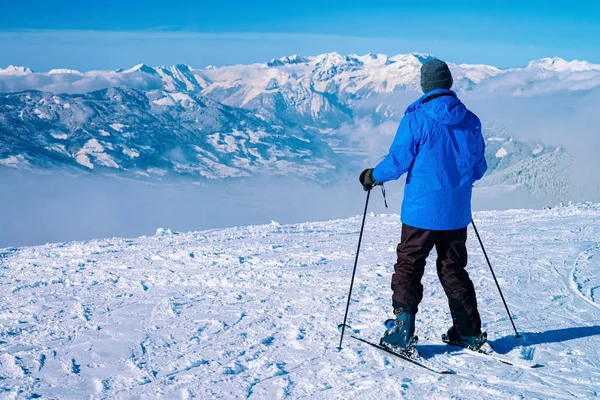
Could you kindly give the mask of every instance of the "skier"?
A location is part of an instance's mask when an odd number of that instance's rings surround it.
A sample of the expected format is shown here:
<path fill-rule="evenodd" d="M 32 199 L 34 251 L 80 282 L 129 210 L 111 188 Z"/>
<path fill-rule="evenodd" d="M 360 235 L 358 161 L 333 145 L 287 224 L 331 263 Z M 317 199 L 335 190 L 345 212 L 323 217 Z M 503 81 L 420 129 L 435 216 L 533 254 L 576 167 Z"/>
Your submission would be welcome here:
<path fill-rule="evenodd" d="M 361 173 L 360 180 L 365 190 L 407 174 L 401 217 L 402 224 L 401 241 L 397 247 L 397 259 L 391 284 L 393 292 L 392 302 L 395 319 L 386 321 L 386 330 L 380 344 L 409 353 L 416 353 L 415 316 L 423 296 L 422 278 L 427 257 L 435 245 L 437 253 L 437 273 L 448 299 L 453 325 L 444 336 L 444 341 L 461 342 L 476 351 L 487 342 L 487 334 L 482 331 L 474 287 L 465 268 L 467 264 L 467 227 L 471 220 L 471 200 L 473 183 L 482 178 L 487 169 L 480 119 L 468 110 L 451 90 L 453 79 L 447 64 L 435 58 L 423 64 L 421 70 L 421 88 L 425 94 L 407 108 L 388 154 L 374 169 L 368 168 Z"/>

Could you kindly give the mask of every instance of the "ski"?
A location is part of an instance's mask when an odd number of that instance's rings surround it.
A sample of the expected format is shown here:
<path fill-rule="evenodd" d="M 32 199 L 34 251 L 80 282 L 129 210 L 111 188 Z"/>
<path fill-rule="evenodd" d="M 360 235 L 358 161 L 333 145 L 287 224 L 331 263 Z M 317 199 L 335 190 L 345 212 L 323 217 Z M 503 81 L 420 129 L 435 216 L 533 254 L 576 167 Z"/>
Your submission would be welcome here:
<path fill-rule="evenodd" d="M 544 366 L 537 363 L 531 363 L 514 361 L 503 357 L 494 351 L 492 347 L 488 344 L 489 349 L 480 351 L 471 349 L 464 343 L 458 342 L 454 342 L 446 339 L 442 336 L 442 342 L 448 345 L 458 347 L 464 350 L 464 354 L 476 356 L 480 356 L 486 358 L 490 358 L 495 360 L 506 365 L 522 368 L 528 369 L 533 368 L 539 368 Z"/>
<path fill-rule="evenodd" d="M 451 374 L 455 374 L 455 372 L 449 369 L 439 369 L 429 364 L 424 360 L 420 357 L 412 357 L 395 351 L 389 348 L 364 338 L 360 337 L 350 326 L 346 324 L 345 327 L 345 334 L 358 341 L 362 342 L 385 352 L 389 354 L 397 357 L 414 365 L 425 369 L 431 372 L 444 375 Z M 341 333 L 344 324 L 339 324 L 338 329 Z"/>

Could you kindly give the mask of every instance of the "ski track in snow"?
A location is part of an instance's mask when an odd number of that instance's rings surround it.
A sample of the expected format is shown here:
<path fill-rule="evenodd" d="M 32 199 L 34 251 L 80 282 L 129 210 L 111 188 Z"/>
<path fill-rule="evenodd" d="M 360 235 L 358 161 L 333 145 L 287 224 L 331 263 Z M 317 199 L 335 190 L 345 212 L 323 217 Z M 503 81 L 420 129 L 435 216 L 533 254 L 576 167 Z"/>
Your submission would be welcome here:
<path fill-rule="evenodd" d="M 482 357 L 467 356 L 455 347 L 422 341 L 422 356 L 445 364 L 458 375 L 436 376 L 346 337 L 343 351 L 339 352 L 337 324 L 342 322 L 361 218 L 289 225 L 275 224 L 180 234 L 160 229 L 155 236 L 135 239 L 107 239 L 0 250 L 0 398 L 183 398 L 308 398 L 312 399 L 385 398 L 593 398 L 600 394 L 600 205 L 582 204 L 548 210 L 481 211 L 474 217 L 523 339 L 516 339 L 472 229 L 469 238 L 469 271 L 476 288 L 485 329 L 497 351 L 508 359 L 534 361 L 544 366 L 537 369 L 516 368 Z M 363 336 L 378 340 L 384 320 L 391 316 L 389 281 L 401 228 L 397 215 L 369 215 L 367 220 L 348 323 Z M 417 317 L 417 334 L 421 337 L 438 338 L 451 324 L 446 299 L 435 272 L 435 252 L 429 260 L 423 282 L 426 292 Z"/>

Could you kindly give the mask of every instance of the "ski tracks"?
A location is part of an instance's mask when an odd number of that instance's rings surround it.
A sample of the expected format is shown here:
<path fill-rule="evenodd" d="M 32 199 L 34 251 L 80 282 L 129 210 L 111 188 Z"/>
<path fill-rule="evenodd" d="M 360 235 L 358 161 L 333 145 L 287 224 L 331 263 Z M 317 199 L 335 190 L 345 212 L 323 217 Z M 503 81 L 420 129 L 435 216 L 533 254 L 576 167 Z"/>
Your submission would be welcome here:
<path fill-rule="evenodd" d="M 590 305 L 600 310 L 600 298 L 596 299 L 596 292 L 600 290 L 600 257 L 596 257 L 600 254 L 600 242 L 589 247 L 579 254 L 575 261 L 569 276 L 569 281 L 572 291 Z"/>

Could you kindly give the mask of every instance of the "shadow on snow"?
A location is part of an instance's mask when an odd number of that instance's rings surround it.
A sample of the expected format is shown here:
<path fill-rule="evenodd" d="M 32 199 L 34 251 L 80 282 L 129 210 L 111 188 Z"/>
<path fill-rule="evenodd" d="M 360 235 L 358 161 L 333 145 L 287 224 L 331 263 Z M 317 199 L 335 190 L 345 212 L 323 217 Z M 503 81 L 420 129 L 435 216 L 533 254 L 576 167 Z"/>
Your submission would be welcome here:
<path fill-rule="evenodd" d="M 513 335 L 506 336 L 495 340 L 490 340 L 490 344 L 498 354 L 506 354 L 518 347 L 526 347 L 541 344 L 562 342 L 591 336 L 600 335 L 600 326 L 573 327 L 546 331 L 544 332 L 521 332 L 521 338 L 517 338 Z M 419 352 L 424 359 L 428 359 L 440 354 L 449 354 L 463 351 L 459 347 L 442 344 L 424 344 L 418 346 Z"/>
<path fill-rule="evenodd" d="M 595 326 L 575 327 L 545 331 L 546 332 L 521 332 L 521 338 L 517 338 L 513 335 L 503 337 L 489 342 L 499 354 L 505 354 L 517 347 L 522 346 L 531 346 L 541 344 L 562 342 L 570 340 L 593 336 L 600 335 L 600 326 L 596 325 Z"/>

